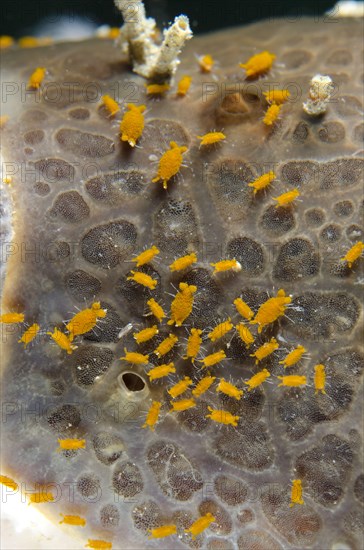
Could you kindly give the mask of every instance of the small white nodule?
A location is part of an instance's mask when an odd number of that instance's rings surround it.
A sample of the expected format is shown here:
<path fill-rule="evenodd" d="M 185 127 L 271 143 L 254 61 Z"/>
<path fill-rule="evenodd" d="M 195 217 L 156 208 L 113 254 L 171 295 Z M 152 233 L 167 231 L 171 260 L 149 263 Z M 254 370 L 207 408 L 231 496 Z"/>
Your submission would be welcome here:
<path fill-rule="evenodd" d="M 303 103 L 303 108 L 306 113 L 310 115 L 317 116 L 325 113 L 332 94 L 334 90 L 334 85 L 330 76 L 317 74 L 311 79 L 308 100 Z"/>

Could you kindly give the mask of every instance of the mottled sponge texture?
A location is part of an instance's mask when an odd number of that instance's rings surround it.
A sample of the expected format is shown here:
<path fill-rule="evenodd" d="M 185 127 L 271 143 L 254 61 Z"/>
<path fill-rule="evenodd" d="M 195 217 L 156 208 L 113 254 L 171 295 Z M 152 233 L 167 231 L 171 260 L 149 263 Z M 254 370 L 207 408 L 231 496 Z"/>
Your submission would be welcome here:
<path fill-rule="evenodd" d="M 86 527 L 70 527 L 82 546 L 90 539 L 112 542 L 114 549 L 189 548 L 258 550 L 299 549 L 360 550 L 362 543 L 363 515 L 362 415 L 363 351 L 363 257 L 359 257 L 351 267 L 341 259 L 354 244 L 363 240 L 363 187 L 362 20 L 300 19 L 296 21 L 275 20 L 195 38 L 186 45 L 171 89 L 158 98 L 146 96 L 145 79 L 133 73 L 126 58 L 111 40 L 95 39 L 26 50 L 12 49 L 2 54 L 2 75 L 8 89 L 2 111 L 10 117 L 1 130 L 4 163 L 13 183 L 4 186 L 1 215 L 5 225 L 1 234 L 7 259 L 2 312 L 24 312 L 26 324 L 3 326 L 3 398 L 7 411 L 2 426 L 2 472 L 30 489 L 48 485 L 56 501 L 34 505 L 58 522 L 60 513 L 85 517 Z M 255 314 L 261 305 L 281 288 L 293 298 L 284 315 L 258 333 L 257 326 L 247 324 L 256 341 L 248 349 L 234 329 L 212 344 L 206 335 L 220 322 L 230 317 L 234 325 L 244 321 L 232 303 L 241 296 Z M 91 331 L 74 339 L 77 349 L 68 355 L 47 335 L 96 300 L 108 313 Z M 303 110 L 313 75 L 330 75 L 335 87 L 325 115 L 310 118 Z M 187 411 L 170 412 L 172 399 L 166 390 L 188 375 L 193 383 L 180 398 L 190 399 L 196 383 L 209 373 L 217 380 Z M 135 148 L 120 140 L 119 125 L 128 103 L 146 104 L 144 131 Z M 160 158 L 172 141 L 187 147 L 180 170 L 164 190 L 161 182 L 153 183 Z M 192 312 L 180 328 L 168 325 L 171 303 L 181 281 L 197 287 Z M 183 358 L 192 326 L 202 330 L 203 345 L 197 360 L 223 349 L 227 358 L 208 369 Z M 138 269 L 158 282 L 154 291 L 127 278 L 135 267 L 131 259 L 154 244 L 161 252 L 151 263 Z M 239 64 L 265 49 L 277 56 L 270 70 L 258 79 L 247 80 Z M 271 87 L 288 88 L 291 94 L 271 128 L 262 123 L 267 104 L 264 94 Z M 257 365 L 251 353 L 274 336 L 280 347 Z M 237 426 L 220 424 L 208 417 L 209 408 L 228 411 L 239 418 Z M 153 367 L 173 361 L 176 372 L 151 383 L 146 373 Z M 57 452 L 57 438 L 85 438 L 87 448 Z M 242 270 L 214 275 L 210 263 L 236 258 Z M 177 258 L 194 252 L 198 261 L 183 271 L 171 272 L 168 266 Z M 209 512 L 215 521 L 195 539 L 186 529 Z M 326 393 L 314 393 L 314 365 L 323 364 L 326 370 Z M 153 400 L 162 403 L 155 431 L 142 427 Z M 279 362 L 299 344 L 307 350 L 299 364 L 286 368 Z M 137 345 L 132 333 L 157 323 L 160 332 L 151 340 Z M 281 375 L 306 375 L 308 383 L 301 387 L 277 387 Z M 248 184 L 271 170 L 277 176 L 267 189 L 256 193 Z M 47 68 L 40 90 L 26 91 L 27 80 L 37 67 Z M 244 391 L 240 400 L 215 390 L 221 377 Z M 173 331 L 179 342 L 162 358 L 151 352 Z M 149 539 L 151 528 L 174 524 L 178 534 L 159 540 Z M 25 348 L 17 340 L 33 322 L 42 327 L 36 339 Z M 271 373 L 266 382 L 252 391 L 243 383 L 265 367 Z M 198 137 L 214 130 L 224 132 L 226 139 L 214 145 L 201 146 Z M 123 362 L 124 349 L 150 355 L 148 365 Z M 116 98 L 122 109 L 112 118 L 100 101 L 104 93 Z M 168 315 L 160 324 L 148 312 L 147 302 L 153 297 Z M 291 205 L 278 207 L 273 198 L 297 188 L 300 195 Z M 293 479 L 301 479 L 304 504 L 290 505 Z M 196 57 L 209 54 L 216 60 L 211 73 L 201 73 Z M 176 96 L 177 83 L 184 74 L 193 77 L 186 97 Z"/>

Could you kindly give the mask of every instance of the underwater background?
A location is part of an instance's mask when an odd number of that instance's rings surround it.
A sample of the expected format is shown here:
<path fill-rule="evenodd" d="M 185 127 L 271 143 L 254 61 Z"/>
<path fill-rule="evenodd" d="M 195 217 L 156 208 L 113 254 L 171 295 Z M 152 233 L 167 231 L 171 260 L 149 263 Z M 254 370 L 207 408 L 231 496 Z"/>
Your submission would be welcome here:
<path fill-rule="evenodd" d="M 222 2 L 215 0 L 206 1 L 202 0 L 146 0 L 145 5 L 148 16 L 154 18 L 159 26 L 164 25 L 175 18 L 176 14 L 185 13 L 189 17 L 192 30 L 196 34 L 202 33 L 231 26 L 246 24 L 263 19 L 289 16 L 292 19 L 302 16 L 318 16 L 324 13 L 336 4 L 331 0 L 308 0 L 304 1 L 280 0 L 279 2 L 271 0 L 258 0 L 251 2 L 236 0 L 226 0 Z M 79 0 L 75 1 L 67 0 L 41 0 L 25 2 L 16 0 L 2 0 L 1 7 L 0 35 L 6 34 L 17 37 L 27 34 L 34 34 L 34 28 L 38 29 L 40 24 L 45 26 L 52 25 L 56 27 L 62 21 L 72 23 L 81 19 L 88 24 L 95 26 L 106 24 L 113 26 L 120 26 L 120 15 L 113 2 L 106 0 Z"/>

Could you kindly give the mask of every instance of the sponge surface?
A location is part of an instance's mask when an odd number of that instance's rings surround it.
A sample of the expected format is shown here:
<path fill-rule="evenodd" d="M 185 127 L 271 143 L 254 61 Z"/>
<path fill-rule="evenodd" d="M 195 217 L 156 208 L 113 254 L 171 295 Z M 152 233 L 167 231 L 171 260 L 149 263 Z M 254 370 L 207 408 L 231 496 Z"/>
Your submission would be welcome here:
<path fill-rule="evenodd" d="M 9 50 L 3 54 L 3 80 L 16 84 L 3 106 L 10 119 L 2 130 L 3 159 L 14 177 L 0 216 L 5 220 L 12 208 L 12 226 L 3 238 L 8 254 L 1 312 L 24 312 L 28 325 L 37 322 L 43 330 L 26 349 L 17 342 L 27 325 L 3 325 L 3 399 L 9 406 L 2 428 L 4 472 L 33 490 L 45 485 L 53 489 L 56 501 L 37 505 L 57 522 L 61 513 L 86 517 L 86 528 L 73 528 L 76 537 L 113 541 L 113 548 L 190 548 L 262 550 L 288 548 L 360 549 L 363 524 L 362 405 L 363 258 L 350 267 L 340 260 L 356 242 L 363 240 L 363 148 L 361 39 L 364 25 L 357 20 L 335 22 L 301 19 L 295 22 L 276 20 L 196 38 L 186 45 L 172 90 L 156 100 L 146 97 L 145 80 L 133 74 L 122 55 L 109 40 L 91 40 L 28 50 Z M 204 330 L 200 359 L 223 348 L 228 358 L 212 368 L 209 374 L 229 381 L 245 392 L 239 401 L 216 390 L 216 383 L 188 410 L 169 414 L 171 397 L 166 390 L 188 375 L 195 385 L 208 371 L 183 359 L 192 326 Z M 282 287 L 293 299 L 285 315 L 258 335 L 255 325 L 251 327 L 256 342 L 248 349 L 234 331 L 212 345 L 206 334 L 227 317 L 242 322 L 232 302 L 240 295 L 254 313 Z M 45 334 L 56 326 L 64 331 L 64 323 L 95 300 L 108 312 L 93 330 L 76 339 L 77 350 L 68 355 Z M 120 141 L 118 115 L 111 119 L 99 99 L 108 93 L 121 104 L 133 102 L 147 105 L 144 132 L 135 149 Z M 311 119 L 302 110 L 311 78 L 318 73 L 330 75 L 336 89 L 325 116 Z M 159 160 L 172 141 L 188 148 L 179 174 L 169 182 L 167 191 L 154 182 Z M 181 281 L 197 286 L 192 313 L 181 328 L 167 326 L 171 302 Z M 271 71 L 258 80 L 247 80 L 238 65 L 263 49 L 277 56 Z M 272 129 L 262 123 L 267 104 L 263 94 L 273 87 L 290 89 L 291 96 Z M 131 259 L 154 244 L 161 252 L 153 262 L 138 269 L 158 282 L 155 291 L 127 279 L 135 265 Z M 147 301 L 153 296 L 168 314 L 154 339 L 138 346 L 132 334 L 156 322 L 148 313 Z M 238 426 L 219 425 L 207 418 L 209 407 L 225 410 L 239 417 Z M 250 354 L 275 335 L 280 348 L 257 366 Z M 235 258 L 241 265 L 240 273 L 212 275 L 211 262 Z M 216 519 L 195 541 L 186 531 L 197 518 L 210 512 Z M 176 523 L 178 535 L 158 542 L 148 539 L 149 529 Z M 168 266 L 177 258 L 195 251 L 199 262 L 182 272 L 171 273 Z M 176 373 L 157 382 L 149 382 L 148 369 L 174 361 Z M 86 450 L 57 452 L 57 438 L 86 438 Z M 153 399 L 162 403 L 160 419 L 153 432 L 142 427 Z M 171 331 L 179 337 L 178 344 L 160 360 L 152 352 Z M 48 70 L 40 91 L 25 91 L 29 75 L 38 66 Z M 301 362 L 287 370 L 279 362 L 299 344 L 308 350 Z M 326 365 L 326 394 L 315 394 L 313 366 L 319 363 Z M 227 139 L 213 147 L 201 147 L 196 136 L 222 129 Z M 248 184 L 272 169 L 277 176 L 270 186 L 256 195 Z M 306 375 L 306 387 L 278 388 L 278 375 Z M 125 349 L 150 355 L 147 367 L 119 361 Z M 292 479 L 302 479 L 304 505 L 289 507 Z M 249 392 L 244 382 L 265 367 L 272 376 L 261 386 Z M 297 187 L 301 196 L 292 205 L 277 208 L 273 198 Z M 217 61 L 211 74 L 201 73 L 195 56 L 209 54 Z M 176 97 L 177 81 L 187 73 L 193 80 L 186 98 Z M 190 398 L 192 386 L 182 397 Z"/>

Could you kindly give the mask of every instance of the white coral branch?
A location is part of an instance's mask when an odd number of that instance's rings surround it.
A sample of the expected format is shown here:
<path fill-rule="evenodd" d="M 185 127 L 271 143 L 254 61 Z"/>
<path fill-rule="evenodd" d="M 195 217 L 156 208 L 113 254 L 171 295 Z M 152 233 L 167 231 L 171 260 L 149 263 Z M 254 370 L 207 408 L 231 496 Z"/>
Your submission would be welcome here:
<path fill-rule="evenodd" d="M 127 44 L 127 49 L 134 72 L 149 79 L 162 82 L 170 79 L 175 72 L 180 61 L 178 57 L 186 41 L 192 38 L 192 32 L 189 25 L 189 21 L 187 17 L 183 15 L 176 17 L 174 22 L 168 29 L 164 31 L 162 45 L 157 45 L 154 39 L 156 31 L 156 24 L 153 18 L 146 18 L 144 5 L 141 1 L 119 0 L 114 0 L 117 7 L 122 13 L 124 20 L 124 24 L 121 30 L 121 41 Z"/>
<path fill-rule="evenodd" d="M 170 28 L 164 31 L 164 39 L 159 49 L 155 64 L 155 69 L 156 75 L 160 74 L 161 75 L 166 74 L 173 75 L 176 71 L 177 67 L 180 62 L 178 57 L 186 41 L 192 38 L 192 32 L 190 28 L 188 19 L 185 15 L 176 16 L 174 23 L 170 27 Z"/>

